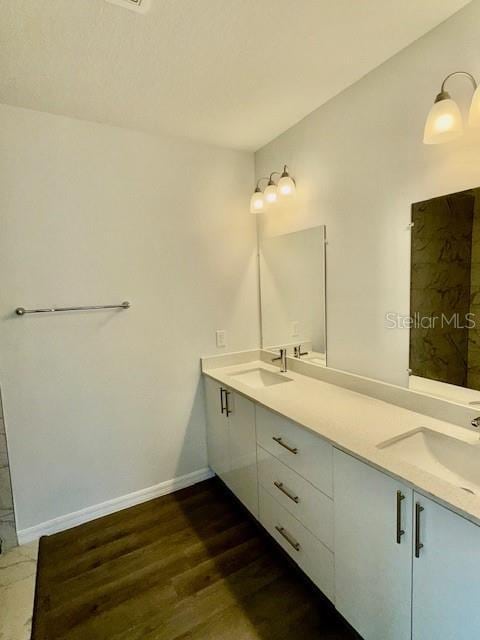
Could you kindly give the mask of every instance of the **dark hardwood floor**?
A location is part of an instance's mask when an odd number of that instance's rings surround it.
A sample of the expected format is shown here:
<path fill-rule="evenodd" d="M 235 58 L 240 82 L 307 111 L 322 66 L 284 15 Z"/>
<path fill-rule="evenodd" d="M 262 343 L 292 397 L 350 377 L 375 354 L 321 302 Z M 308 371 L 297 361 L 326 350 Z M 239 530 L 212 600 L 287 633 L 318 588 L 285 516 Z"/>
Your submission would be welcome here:
<path fill-rule="evenodd" d="M 214 479 L 49 537 L 41 538 L 32 640 L 284 640 L 359 640 L 355 634 L 320 593 L 294 566 L 286 555 L 245 511 L 219 481 Z"/>

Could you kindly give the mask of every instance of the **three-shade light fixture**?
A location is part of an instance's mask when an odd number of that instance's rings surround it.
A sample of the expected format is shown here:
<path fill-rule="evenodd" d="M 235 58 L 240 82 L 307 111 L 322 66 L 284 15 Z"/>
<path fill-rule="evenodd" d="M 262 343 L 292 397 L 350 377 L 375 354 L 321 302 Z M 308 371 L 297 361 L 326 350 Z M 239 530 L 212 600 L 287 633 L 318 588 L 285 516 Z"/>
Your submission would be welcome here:
<path fill-rule="evenodd" d="M 474 91 L 473 97 L 470 108 L 468 123 L 470 127 L 480 127 L 480 89 L 473 75 L 464 71 L 459 71 L 449 74 L 443 81 L 440 92 L 436 97 L 435 102 L 430 111 L 426 122 L 424 134 L 424 144 L 439 144 L 451 141 L 459 137 L 463 134 L 464 128 L 462 115 L 457 104 L 446 90 L 446 84 L 452 77 L 462 76 L 468 79 L 472 84 Z"/>
<path fill-rule="evenodd" d="M 255 214 L 264 213 L 267 208 L 273 207 L 276 203 L 280 202 L 284 199 L 289 199 L 295 195 L 296 187 L 295 181 L 290 175 L 286 164 L 282 172 L 273 171 L 269 177 L 262 177 L 257 182 L 255 190 L 251 198 L 250 205 L 250 212 Z M 264 191 L 261 190 L 260 183 L 265 180 L 268 181 L 267 185 Z M 275 182 L 274 177 L 276 175 L 280 176 L 278 183 Z"/>

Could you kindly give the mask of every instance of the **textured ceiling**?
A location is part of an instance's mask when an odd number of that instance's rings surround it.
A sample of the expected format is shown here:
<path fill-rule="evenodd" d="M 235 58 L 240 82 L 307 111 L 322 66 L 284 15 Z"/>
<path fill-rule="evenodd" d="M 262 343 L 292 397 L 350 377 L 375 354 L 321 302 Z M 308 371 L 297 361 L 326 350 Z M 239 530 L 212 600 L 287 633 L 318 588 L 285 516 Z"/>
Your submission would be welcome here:
<path fill-rule="evenodd" d="M 148 131 L 173 134 L 235 148 L 257 149 L 468 3 L 464 0 L 152 0 L 151 10 L 144 16 L 100 0 L 0 0 L 0 102 Z"/>

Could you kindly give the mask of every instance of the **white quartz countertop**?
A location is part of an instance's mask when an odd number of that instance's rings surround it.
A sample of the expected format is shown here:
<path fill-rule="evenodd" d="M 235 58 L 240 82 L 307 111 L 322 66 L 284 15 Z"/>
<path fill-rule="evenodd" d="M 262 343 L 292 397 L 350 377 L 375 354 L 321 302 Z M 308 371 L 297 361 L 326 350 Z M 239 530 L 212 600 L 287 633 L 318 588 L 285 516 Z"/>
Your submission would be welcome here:
<path fill-rule="evenodd" d="M 479 440 L 478 434 L 469 430 L 317 379 L 291 371 L 284 374 L 291 382 L 254 389 L 231 375 L 259 367 L 279 374 L 279 368 L 258 360 L 227 366 L 209 365 L 209 358 L 203 362 L 203 373 L 257 403 L 288 418 L 325 439 L 338 448 L 366 462 L 372 466 L 402 481 L 424 495 L 433 499 L 480 526 L 480 496 L 470 494 L 452 484 L 398 458 L 393 452 L 376 447 L 384 441 L 422 427 L 431 429 L 475 445 Z"/>

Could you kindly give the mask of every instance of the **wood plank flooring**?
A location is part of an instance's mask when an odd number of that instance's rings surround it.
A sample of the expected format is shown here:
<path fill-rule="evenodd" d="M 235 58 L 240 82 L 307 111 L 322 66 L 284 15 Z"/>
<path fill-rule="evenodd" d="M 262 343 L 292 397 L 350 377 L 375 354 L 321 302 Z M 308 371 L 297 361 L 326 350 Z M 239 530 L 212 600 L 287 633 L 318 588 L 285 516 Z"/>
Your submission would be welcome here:
<path fill-rule="evenodd" d="M 296 568 L 290 560 L 216 478 L 178 492 L 134 507 L 41 540 L 40 546 L 32 640 L 311 640 L 359 640 L 355 634 L 320 593 Z"/>

